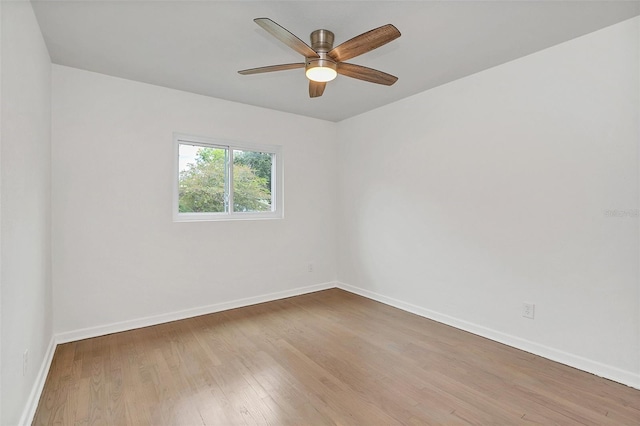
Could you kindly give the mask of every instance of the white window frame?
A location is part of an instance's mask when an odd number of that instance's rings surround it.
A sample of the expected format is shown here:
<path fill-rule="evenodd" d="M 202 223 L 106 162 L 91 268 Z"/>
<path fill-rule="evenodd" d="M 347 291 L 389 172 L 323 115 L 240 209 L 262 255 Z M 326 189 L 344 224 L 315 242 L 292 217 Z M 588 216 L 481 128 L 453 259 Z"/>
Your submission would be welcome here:
<path fill-rule="evenodd" d="M 190 135 L 175 132 L 173 138 L 174 142 L 173 195 L 173 222 L 210 221 L 248 220 L 273 219 L 280 219 L 284 217 L 283 204 L 283 158 L 281 146 L 249 143 L 224 140 Z M 225 183 L 228 198 L 229 212 L 193 213 L 179 213 L 179 144 L 188 144 L 209 147 L 227 149 L 229 156 L 226 173 L 228 177 Z M 233 212 L 233 150 L 261 152 L 273 154 L 272 171 L 272 212 Z"/>

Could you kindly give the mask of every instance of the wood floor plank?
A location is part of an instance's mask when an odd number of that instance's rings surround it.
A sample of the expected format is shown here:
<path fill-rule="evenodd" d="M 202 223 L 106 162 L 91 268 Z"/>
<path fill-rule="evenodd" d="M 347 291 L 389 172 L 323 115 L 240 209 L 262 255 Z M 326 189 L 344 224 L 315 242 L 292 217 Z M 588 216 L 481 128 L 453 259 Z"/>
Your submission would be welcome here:
<path fill-rule="evenodd" d="M 640 425 L 640 391 L 338 289 L 334 289 L 57 346 L 33 425 L 243 425 L 247 424 L 298 425 L 436 425 L 493 424 Z"/>

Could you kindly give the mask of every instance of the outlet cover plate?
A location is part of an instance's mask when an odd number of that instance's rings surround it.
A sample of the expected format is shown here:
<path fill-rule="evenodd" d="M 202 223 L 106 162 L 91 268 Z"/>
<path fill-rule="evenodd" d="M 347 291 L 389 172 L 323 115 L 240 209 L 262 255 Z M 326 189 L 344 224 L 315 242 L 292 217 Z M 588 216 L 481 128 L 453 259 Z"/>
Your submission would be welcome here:
<path fill-rule="evenodd" d="M 534 319 L 535 313 L 535 304 L 531 303 L 524 302 L 523 305 L 522 316 L 526 318 L 533 319 Z"/>

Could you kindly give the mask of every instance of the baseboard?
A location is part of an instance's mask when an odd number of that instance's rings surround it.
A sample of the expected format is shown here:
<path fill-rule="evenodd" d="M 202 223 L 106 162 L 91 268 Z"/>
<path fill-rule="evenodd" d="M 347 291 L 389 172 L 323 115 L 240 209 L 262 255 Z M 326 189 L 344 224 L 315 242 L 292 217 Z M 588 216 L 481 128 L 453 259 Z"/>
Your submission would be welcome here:
<path fill-rule="evenodd" d="M 409 303 L 341 282 L 337 282 L 336 287 L 403 310 L 489 339 L 564 364 L 601 377 L 615 381 L 640 390 L 640 375 L 611 366 L 534 342 L 488 328 L 483 326 L 459 319 Z"/>
<path fill-rule="evenodd" d="M 341 282 L 328 282 L 320 284 L 267 294 L 153 316 L 56 334 L 52 338 L 20 420 L 20 425 L 27 425 L 32 423 L 38 404 L 53 358 L 57 344 L 65 343 L 164 323 L 286 298 L 337 287 L 344 290 L 421 316 L 546 358 L 629 386 L 640 390 L 640 375 L 578 356 L 472 323 L 377 293 Z"/>
<path fill-rule="evenodd" d="M 44 358 L 42 362 L 35 381 L 22 414 L 19 421 L 19 425 L 31 425 L 48 375 L 55 351 L 56 345 L 55 339 L 53 335 L 50 341 Z"/>
<path fill-rule="evenodd" d="M 252 305 L 286 298 L 336 287 L 336 282 L 328 282 L 279 292 L 270 293 L 253 297 L 238 299 L 230 301 L 152 316 L 77 330 L 60 333 L 55 335 L 55 343 L 60 344 L 135 329 L 193 317 Z"/>

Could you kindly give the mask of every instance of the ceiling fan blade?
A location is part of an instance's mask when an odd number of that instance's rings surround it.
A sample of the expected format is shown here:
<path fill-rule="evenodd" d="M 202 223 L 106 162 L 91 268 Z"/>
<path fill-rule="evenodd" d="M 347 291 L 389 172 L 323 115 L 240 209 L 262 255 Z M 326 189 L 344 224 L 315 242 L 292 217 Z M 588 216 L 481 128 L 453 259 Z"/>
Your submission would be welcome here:
<path fill-rule="evenodd" d="M 344 61 L 368 52 L 392 41 L 402 35 L 397 28 L 391 24 L 387 24 L 359 35 L 343 43 L 329 51 L 327 55 L 335 61 Z"/>
<path fill-rule="evenodd" d="M 394 76 L 375 69 L 353 64 L 341 62 L 337 64 L 337 72 L 342 75 L 370 82 L 389 86 L 394 84 L 399 79 Z"/>
<path fill-rule="evenodd" d="M 309 96 L 312 98 L 323 96 L 322 95 L 326 86 L 326 82 L 317 82 L 310 80 L 309 83 Z"/>
<path fill-rule="evenodd" d="M 253 20 L 260 26 L 276 38 L 305 57 L 311 57 L 316 58 L 320 56 L 308 45 L 296 36 L 275 22 L 268 18 L 257 18 Z"/>
<path fill-rule="evenodd" d="M 293 63 L 289 64 L 284 64 L 268 66 L 249 69 L 242 70 L 238 71 L 239 74 L 246 75 L 264 73 L 276 71 L 280 71 L 301 68 L 305 68 L 305 63 Z"/>

